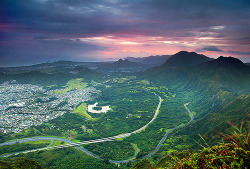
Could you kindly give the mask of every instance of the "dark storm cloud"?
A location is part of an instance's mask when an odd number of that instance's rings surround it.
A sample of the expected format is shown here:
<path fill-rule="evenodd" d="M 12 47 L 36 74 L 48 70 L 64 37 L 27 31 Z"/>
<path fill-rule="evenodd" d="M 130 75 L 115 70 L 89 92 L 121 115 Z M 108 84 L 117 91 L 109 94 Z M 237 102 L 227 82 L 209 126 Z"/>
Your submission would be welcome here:
<path fill-rule="evenodd" d="M 157 31 L 161 34 L 167 36 L 169 31 L 171 32 L 170 36 L 175 34 L 175 37 L 179 37 L 179 35 L 183 35 L 184 33 L 195 34 L 200 37 L 209 36 L 207 37 L 224 38 L 228 40 L 228 41 L 237 39 L 238 40 L 230 43 L 240 44 L 238 45 L 249 43 L 250 33 L 250 1 L 245 0 L 241 1 L 229 0 L 211 0 L 207 1 L 193 0 L 152 0 L 145 3 L 144 7 L 140 8 L 138 4 L 135 9 L 134 13 L 142 13 L 152 20 L 156 21 L 154 25 L 158 28 Z M 159 24 L 156 24 L 158 20 Z M 147 9 L 150 7 L 150 10 Z"/>
<path fill-rule="evenodd" d="M 237 45 L 249 46 L 250 36 L 250 0 L 211 0 L 207 1 L 195 0 L 135 0 L 131 1 L 123 0 L 1 0 L 0 5 L 0 38 L 1 53 L 5 53 L 10 59 L 14 59 L 18 57 L 28 57 L 25 55 L 35 55 L 38 53 L 50 52 L 54 55 L 59 56 L 65 53 L 74 55 L 75 54 L 84 53 L 84 51 L 98 51 L 104 49 L 100 46 L 87 43 L 72 41 L 66 41 L 73 39 L 110 35 L 118 37 L 151 36 L 158 36 L 174 40 L 181 40 L 185 38 L 197 38 L 210 37 L 219 39 L 216 43 L 222 42 L 232 46 Z M 220 49 L 211 47 L 206 50 L 213 51 L 223 51 Z M 10 53 L 10 47 L 15 48 Z M 25 50 L 20 53 L 19 50 L 23 48 Z M 0 61 L 3 62 L 3 55 L 2 57 Z"/>
<path fill-rule="evenodd" d="M 22 1 L 16 0 L 18 1 L 12 0 L 14 1 L 8 1 L 5 3 L 5 7 L 4 11 L 6 15 L 5 16 L 5 20 L 7 23 L 20 25 L 23 29 L 23 31 L 31 32 L 44 33 L 59 33 L 57 34 L 64 33 L 88 33 L 95 32 L 102 29 L 102 25 L 97 19 L 101 13 L 100 14 L 96 13 L 90 12 L 91 8 L 84 6 L 78 9 L 78 8 L 74 9 L 74 7 L 68 6 L 62 2 L 58 1 L 42 1 L 30 0 Z"/>
<path fill-rule="evenodd" d="M 188 22 L 194 23 L 198 23 L 208 25 L 212 23 L 216 25 L 218 24 L 232 22 L 232 18 L 233 19 L 237 18 L 237 20 L 233 21 L 235 23 L 244 21 L 248 22 L 249 13 L 249 9 L 250 3 L 246 0 L 239 1 L 231 0 L 211 0 L 207 1 L 193 0 L 177 0 L 179 1 L 171 0 L 166 1 L 162 0 L 152 0 L 151 3 L 153 7 L 155 7 L 156 14 L 160 17 L 165 18 L 171 18 L 172 21 L 178 22 L 178 20 Z M 238 21 L 240 15 L 241 19 Z M 198 25 L 194 25 L 195 28 Z"/>
<path fill-rule="evenodd" d="M 129 32 L 129 33 L 156 34 L 165 34 L 161 31 L 166 31 L 170 30 L 174 31 L 183 30 L 201 29 L 220 24 L 228 25 L 233 22 L 236 23 L 249 24 L 249 1 L 212 0 L 208 1 L 191 0 L 181 0 L 177 1 L 173 0 L 142 0 L 125 2 L 127 1 L 94 1 L 90 0 L 84 1 L 77 0 L 72 1 L 68 0 L 28 0 L 24 1 L 16 0 L 8 1 L 4 0 L 4 5 L 5 9 L 4 11 L 7 22 L 10 22 L 22 25 L 27 31 L 34 31 L 46 33 L 53 33 L 90 34 L 106 34 L 114 32 L 124 33 Z"/>
<path fill-rule="evenodd" d="M 48 49 L 49 47 L 52 50 L 78 50 L 83 51 L 100 50 L 105 50 L 108 48 L 96 45 L 83 42 L 82 42 L 78 39 L 75 40 L 65 39 L 52 40 L 48 39 L 42 39 L 38 40 L 38 42 L 41 46 Z"/>
<path fill-rule="evenodd" d="M 220 49 L 215 46 L 207 46 L 201 49 L 204 49 L 202 50 L 209 51 L 213 51 L 222 52 L 224 51 Z"/>

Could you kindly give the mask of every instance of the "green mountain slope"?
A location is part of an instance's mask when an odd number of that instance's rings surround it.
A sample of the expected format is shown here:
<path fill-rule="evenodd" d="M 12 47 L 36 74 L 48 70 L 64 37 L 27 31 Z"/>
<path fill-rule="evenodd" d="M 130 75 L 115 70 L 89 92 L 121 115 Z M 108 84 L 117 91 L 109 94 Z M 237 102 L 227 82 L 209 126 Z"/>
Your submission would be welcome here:
<path fill-rule="evenodd" d="M 197 135 L 199 134 L 203 135 L 211 144 L 215 144 L 218 139 L 217 134 L 220 133 L 226 133 L 231 127 L 229 123 L 227 122 L 231 122 L 233 124 L 239 124 L 243 121 L 249 122 L 250 118 L 250 94 L 244 94 L 242 95 L 237 97 L 232 101 L 223 106 L 220 110 L 208 114 L 204 117 L 199 120 L 196 120 L 193 124 L 183 128 L 178 132 L 177 131 L 176 135 L 188 135 L 191 141 L 193 139 L 199 140 L 201 138 Z M 248 128 L 250 125 L 249 123 L 245 123 L 245 124 Z M 197 144 L 193 142 L 192 146 L 195 147 Z"/>
<path fill-rule="evenodd" d="M 147 78 L 153 81 L 157 81 L 160 83 L 171 85 L 176 85 L 180 84 L 180 86 L 184 86 L 193 90 L 204 90 L 212 85 L 216 85 L 221 88 L 224 88 L 225 90 L 244 93 L 250 91 L 250 67 L 246 65 L 238 59 L 230 57 L 219 57 L 217 59 L 200 64 L 197 65 L 176 67 L 177 66 L 170 66 L 169 61 L 171 58 L 161 66 L 150 69 L 140 74 L 141 77 Z M 177 64 L 180 62 L 186 62 L 179 58 L 178 52 L 177 54 L 172 56 L 173 60 L 178 60 Z M 190 58 L 190 62 L 194 62 L 195 58 Z M 197 53 L 195 56 L 199 56 Z M 204 59 L 204 56 L 200 57 Z"/>
<path fill-rule="evenodd" d="M 230 169 L 239 168 L 248 168 L 250 159 L 249 156 L 250 145 L 249 138 L 249 128 L 244 129 L 242 126 L 239 128 L 235 128 L 235 130 L 230 134 L 223 135 L 221 138 L 225 142 L 220 142 L 213 146 L 205 145 L 202 150 L 195 151 L 189 150 L 178 152 L 171 153 L 171 154 L 164 157 L 157 161 L 155 165 L 153 165 L 147 160 L 143 160 L 134 165 L 131 169 L 161 169 L 166 168 L 170 169 L 185 168 L 210 168 L 214 169 L 221 168 L 226 168 Z M 202 140 L 205 141 L 205 139 Z"/>
<path fill-rule="evenodd" d="M 190 68 L 190 70 L 185 69 L 186 75 L 186 79 L 189 80 L 189 83 L 195 85 L 194 83 L 210 83 L 212 82 L 225 90 L 229 91 L 240 92 L 244 93 L 250 91 L 250 67 L 247 66 L 242 62 L 238 59 L 230 57 L 222 57 L 222 56 L 217 59 Z M 200 88 L 199 86 L 196 87 Z"/>
<path fill-rule="evenodd" d="M 213 60 L 213 59 L 201 54 L 198 54 L 194 52 L 180 51 L 169 58 L 163 65 L 163 66 L 167 66 L 171 65 L 176 66 L 187 66 L 196 65 L 209 61 Z"/>
<path fill-rule="evenodd" d="M 170 149 L 181 150 L 175 146 L 178 145 L 187 144 L 193 148 L 197 148 L 197 144 L 192 139 L 200 140 L 199 134 L 209 139 L 212 145 L 219 139 L 215 136 L 219 132 L 225 132 L 230 129 L 230 125 L 226 122 L 230 121 L 235 124 L 239 124 L 243 121 L 249 121 L 250 112 L 249 108 L 250 102 L 249 98 L 250 84 L 250 67 L 246 65 L 236 58 L 228 57 L 219 57 L 217 59 L 196 65 L 186 66 L 170 66 L 166 63 L 159 67 L 154 68 L 141 73 L 143 78 L 168 87 L 177 94 L 176 102 L 177 104 L 181 101 L 190 102 L 189 107 L 195 115 L 194 122 L 173 132 L 169 142 L 162 146 L 161 152 L 166 152 Z M 185 138 L 186 142 L 180 139 Z"/>

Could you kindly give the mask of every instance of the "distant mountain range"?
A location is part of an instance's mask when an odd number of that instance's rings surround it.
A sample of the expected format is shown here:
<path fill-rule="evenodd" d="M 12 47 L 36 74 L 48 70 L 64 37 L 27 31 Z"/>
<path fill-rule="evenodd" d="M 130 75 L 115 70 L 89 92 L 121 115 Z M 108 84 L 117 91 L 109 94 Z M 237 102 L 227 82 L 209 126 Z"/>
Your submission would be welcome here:
<path fill-rule="evenodd" d="M 139 57 L 128 57 L 124 58 L 132 62 L 136 62 L 140 63 L 145 64 L 156 66 L 160 66 L 161 65 L 168 60 L 171 56 L 172 55 L 157 55 L 155 56 L 141 57 L 137 58 Z"/>
<path fill-rule="evenodd" d="M 2 68 L 1 69 L 0 79 L 10 79 L 6 77 L 14 77 L 18 79 L 21 79 L 26 76 L 30 78 L 32 74 L 39 76 L 35 72 L 44 73 L 40 75 L 46 78 L 46 74 L 57 76 L 67 77 L 68 76 L 84 76 L 84 74 L 88 75 L 99 76 L 99 72 L 103 73 L 128 72 L 136 72 L 143 71 L 139 74 L 143 77 L 151 79 L 154 81 L 159 81 L 171 84 L 177 84 L 180 82 L 194 88 L 200 88 L 204 87 L 204 84 L 215 82 L 216 85 L 222 86 L 228 90 L 238 90 L 243 89 L 250 92 L 249 75 L 249 69 L 250 67 L 243 63 L 238 59 L 231 57 L 221 57 L 214 59 L 208 57 L 194 52 L 181 51 L 169 57 L 168 55 L 161 56 L 154 56 L 142 58 L 137 58 L 143 62 L 155 60 L 152 58 L 156 57 L 155 62 L 161 60 L 167 60 L 159 66 L 151 68 L 153 65 L 132 62 L 127 59 L 120 59 L 115 62 L 82 62 L 60 61 L 52 63 L 46 63 L 29 66 L 18 67 Z M 13 74 L 8 76 L 5 74 Z M 21 74 L 17 76 L 16 74 Z"/>
<path fill-rule="evenodd" d="M 111 63 L 106 63 L 101 65 L 96 69 L 95 70 L 99 72 L 106 72 L 104 73 L 110 72 L 108 73 L 117 72 L 136 72 L 140 71 L 145 70 L 152 67 L 152 66 L 140 63 L 134 62 L 132 62 L 127 59 L 121 60 L 123 59 L 119 59 L 118 61 Z"/>
<path fill-rule="evenodd" d="M 83 67 L 94 68 L 99 65 L 103 64 L 105 62 L 82 62 L 64 61 L 58 61 L 56 62 L 48 63 L 44 63 L 28 66 L 12 67 L 8 67 L 0 68 L 1 73 L 2 72 L 9 73 L 16 73 L 34 71 L 38 71 L 47 73 L 51 73 L 60 71 L 64 71 L 66 69 L 71 69 L 77 67 Z"/>
<path fill-rule="evenodd" d="M 0 68 L 0 72 L 9 73 L 23 73 L 33 71 L 39 71 L 45 73 L 52 73 L 68 71 L 69 70 L 78 67 L 86 67 L 90 69 L 94 70 L 98 72 L 108 73 L 115 72 L 135 72 L 145 70 L 154 67 L 154 65 L 145 64 L 134 62 L 132 62 L 127 59 L 122 60 L 122 59 L 117 60 L 119 61 L 111 62 L 79 62 L 65 61 L 61 61 L 50 63 L 45 63 L 28 66 L 14 67 L 10 67 Z"/>

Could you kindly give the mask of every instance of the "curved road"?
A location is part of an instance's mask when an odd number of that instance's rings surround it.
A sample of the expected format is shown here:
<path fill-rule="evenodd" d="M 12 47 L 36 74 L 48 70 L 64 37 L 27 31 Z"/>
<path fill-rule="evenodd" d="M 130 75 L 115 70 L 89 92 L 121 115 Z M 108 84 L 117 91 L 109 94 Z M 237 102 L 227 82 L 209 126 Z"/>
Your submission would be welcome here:
<path fill-rule="evenodd" d="M 189 123 L 193 121 L 194 117 L 192 113 L 187 107 L 187 105 L 190 103 L 185 103 L 187 104 L 184 104 L 185 109 L 188 111 L 191 118 L 190 117 L 190 121 L 185 124 L 183 124 L 179 126 L 173 128 L 167 131 L 166 133 L 157 146 L 152 152 L 145 156 L 139 159 L 149 158 L 147 157 L 149 157 L 156 153 L 163 143 L 167 137 L 172 131 L 176 129 L 184 126 L 189 124 Z"/>
<path fill-rule="evenodd" d="M 17 143 L 22 143 L 34 141 L 43 140 L 56 140 L 65 142 L 69 144 L 75 144 L 74 142 L 66 139 L 54 137 L 34 137 L 32 138 L 23 139 L 16 141 L 9 142 L 3 143 L 1 143 L 0 146 L 11 145 Z M 52 149 L 52 147 L 46 147 L 44 148 L 36 149 L 13 153 L 0 156 L 1 157 L 5 157 L 10 155 L 22 153 L 26 153 L 40 150 L 44 150 L 50 148 Z M 84 152 L 89 155 L 93 156 L 93 157 L 101 159 L 99 156 L 97 156 L 91 152 L 79 146 L 74 146 L 78 149 Z M 58 148 L 60 148 L 59 146 Z"/>
<path fill-rule="evenodd" d="M 0 146 L 9 145 L 14 144 L 18 142 L 21 143 L 33 141 L 42 140 L 57 140 L 65 142 L 71 145 L 64 145 L 60 146 L 48 147 L 26 151 L 14 153 L 9 154 L 0 156 L 1 157 L 3 157 L 15 154 L 32 152 L 34 151 L 50 149 L 58 148 L 62 148 L 72 146 L 74 146 L 81 151 L 82 151 L 91 156 L 102 160 L 104 159 L 87 150 L 80 146 L 79 147 L 80 144 L 78 144 L 66 139 L 54 137 L 32 137 L 34 138 L 29 138 L 11 142 L 1 143 Z M 156 153 L 163 143 L 167 137 L 172 131 L 176 129 L 184 126 L 188 124 L 192 121 L 193 121 L 194 117 L 192 113 L 187 107 L 187 105 L 190 103 L 185 103 L 187 104 L 184 104 L 185 109 L 188 111 L 191 118 L 189 122 L 185 124 L 175 127 L 167 131 L 166 133 L 157 146 L 152 152 L 145 156 L 141 158 L 140 159 L 148 158 L 149 157 Z M 137 130 L 130 133 L 123 134 L 112 137 L 102 139 L 106 139 L 106 141 L 114 141 L 110 139 L 122 138 L 130 136 L 133 133 L 137 133 L 144 129 L 151 123 L 156 119 L 157 115 L 158 115 L 162 100 L 161 97 L 154 93 L 156 95 L 159 97 L 159 103 L 154 116 L 151 120 L 150 122 L 149 122 L 144 126 Z M 126 160 L 116 161 L 118 160 L 109 160 L 109 162 L 114 163 L 126 163 L 130 161 L 134 161 L 139 159 L 137 159 L 134 159 L 137 153 L 137 148 L 132 145 L 135 150 L 135 152 L 134 156 Z M 95 143 L 94 140 L 92 142 L 86 141 L 87 142 L 91 143 Z M 96 139 L 99 140 L 103 140 L 101 139 Z M 102 142 L 104 141 L 100 141 L 98 142 Z M 83 142 L 80 143 L 82 144 Z"/>

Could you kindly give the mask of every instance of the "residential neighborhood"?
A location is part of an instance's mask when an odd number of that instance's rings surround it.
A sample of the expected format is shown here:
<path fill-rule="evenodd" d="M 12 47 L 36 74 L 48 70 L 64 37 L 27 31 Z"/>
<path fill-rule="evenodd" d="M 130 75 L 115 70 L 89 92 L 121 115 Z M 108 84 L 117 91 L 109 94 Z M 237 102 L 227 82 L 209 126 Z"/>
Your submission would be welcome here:
<path fill-rule="evenodd" d="M 49 121 L 63 115 L 67 112 L 71 112 L 81 103 L 85 101 L 92 100 L 101 92 L 92 87 L 87 87 L 83 89 L 77 89 L 66 92 L 57 92 L 62 89 L 52 90 L 46 90 L 44 87 L 30 84 L 19 84 L 13 81 L 0 84 L 0 132 L 7 133 L 15 132 L 16 133 L 28 128 L 32 126 L 36 126 Z"/>

